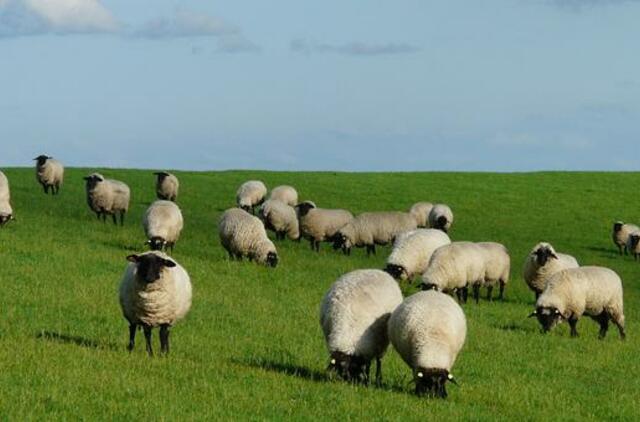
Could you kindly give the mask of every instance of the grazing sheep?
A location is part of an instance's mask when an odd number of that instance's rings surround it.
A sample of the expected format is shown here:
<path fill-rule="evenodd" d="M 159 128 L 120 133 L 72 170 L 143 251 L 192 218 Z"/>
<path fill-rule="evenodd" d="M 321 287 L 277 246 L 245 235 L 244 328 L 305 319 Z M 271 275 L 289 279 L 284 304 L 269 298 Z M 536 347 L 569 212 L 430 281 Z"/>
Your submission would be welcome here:
<path fill-rule="evenodd" d="M 430 259 L 434 251 L 441 246 L 452 243 L 449 237 L 446 233 L 439 230 L 431 229 L 418 229 L 401 234 L 397 237 L 394 243 L 392 251 L 387 260 L 385 271 L 397 279 L 404 280 L 411 280 L 415 275 L 424 273 L 428 265 Z"/>
<path fill-rule="evenodd" d="M 392 312 L 402 301 L 402 294 L 397 284 L 390 275 L 382 271 L 371 269 L 367 270 L 356 270 L 343 275 L 334 283 L 324 297 L 320 308 L 320 321 L 330 358 L 330 364 L 328 369 L 336 371 L 339 376 L 346 380 L 368 384 L 371 360 L 376 358 L 376 384 L 381 385 L 381 359 L 389 344 L 387 333 L 387 321 Z"/>
<path fill-rule="evenodd" d="M 292 240 L 298 240 L 300 237 L 299 224 L 296 212 L 294 208 L 279 200 L 269 199 L 263 203 L 259 214 L 264 223 L 266 228 L 275 232 L 277 239 L 281 240 L 287 236 Z"/>
<path fill-rule="evenodd" d="M 477 283 L 473 285 L 473 292 L 476 303 L 479 301 L 479 292 L 481 285 L 487 286 L 487 300 L 491 301 L 493 287 L 497 282 L 499 285 L 499 299 L 503 300 L 505 287 L 509 280 L 510 272 L 510 257 L 507 248 L 502 244 L 494 242 L 478 242 L 477 244 L 483 251 L 485 259 L 485 274 L 483 282 L 480 284 Z"/>
<path fill-rule="evenodd" d="M 277 250 L 272 242 L 268 237 L 263 224 L 258 218 L 239 208 L 233 208 L 225 211 L 222 215 L 219 222 L 219 234 L 222 245 L 227 251 L 231 259 L 236 259 L 241 260 L 244 255 L 251 260 L 255 260 L 261 264 L 276 267 L 278 260 Z"/>
<path fill-rule="evenodd" d="M 339 230 L 353 219 L 353 215 L 349 211 L 341 209 L 329 209 L 317 208 L 313 202 L 309 201 L 305 201 L 295 206 L 298 214 L 301 236 L 310 241 L 311 248 L 318 252 L 320 248 L 320 242 L 326 241 L 333 242 L 336 234 Z"/>
<path fill-rule="evenodd" d="M 635 231 L 628 236 L 626 248 L 634 257 L 635 260 L 637 261 L 640 255 L 640 231 Z"/>
<path fill-rule="evenodd" d="M 428 217 L 433 207 L 433 204 L 429 202 L 417 202 L 410 208 L 409 213 L 413 215 L 416 220 L 418 228 L 424 228 L 429 227 Z"/>
<path fill-rule="evenodd" d="M 143 217 L 143 225 L 148 242 L 152 250 L 162 250 L 170 247 L 172 252 L 183 228 L 183 217 L 180 209 L 175 203 L 165 200 L 157 200 L 150 205 Z"/>
<path fill-rule="evenodd" d="M 428 217 L 429 227 L 441 230 L 447 233 L 450 229 L 454 219 L 453 214 L 451 210 L 448 205 L 442 204 L 435 204 L 431 210 Z"/>
<path fill-rule="evenodd" d="M 450 297 L 442 293 L 434 291 L 419 292 L 405 299 L 403 303 L 395 309 L 388 322 L 388 332 L 391 343 L 407 365 L 411 368 L 416 385 L 415 394 L 433 396 L 443 398 L 447 398 L 446 383 L 450 381 L 457 384 L 451 373 L 451 369 L 455 362 L 458 354 L 465 343 L 467 327 L 465 316 L 460 306 Z"/>
<path fill-rule="evenodd" d="M 165 171 L 160 172 L 155 172 L 154 175 L 156 175 L 156 194 L 158 199 L 163 200 L 167 200 L 175 202 L 177 198 L 179 189 L 179 182 L 178 178 L 174 175 Z"/>
<path fill-rule="evenodd" d="M 298 194 L 296 190 L 291 186 L 286 185 L 282 185 L 276 187 L 271 191 L 269 199 L 274 200 L 279 200 L 288 205 L 294 207 L 298 202 Z"/>
<path fill-rule="evenodd" d="M 113 223 L 117 225 L 116 214 L 120 214 L 120 224 L 124 225 L 124 215 L 128 210 L 130 199 L 130 189 L 125 183 L 111 179 L 105 179 L 100 173 L 94 173 L 84 178 L 86 185 L 87 201 L 91 210 L 96 213 L 98 219 L 102 218 L 103 222 L 106 221 L 106 214 L 112 215 Z"/>
<path fill-rule="evenodd" d="M 482 248 L 473 242 L 452 242 L 451 244 L 442 246 L 433 253 L 426 270 L 422 277 L 421 287 L 426 290 L 433 289 L 447 293 L 456 293 L 459 301 L 463 303 L 467 301 L 469 285 L 482 284 L 485 277 L 485 254 Z"/>
<path fill-rule="evenodd" d="M 543 291 L 549 278 L 555 273 L 561 270 L 569 268 L 576 268 L 579 266 L 577 261 L 573 256 L 556 252 L 550 243 L 542 242 L 535 245 L 527 257 L 525 261 L 523 272 L 523 277 L 526 283 L 535 294 L 536 300 Z"/>
<path fill-rule="evenodd" d="M 613 226 L 612 236 L 614 243 L 618 247 L 620 255 L 623 255 L 623 251 L 624 249 L 624 254 L 628 254 L 627 245 L 628 236 L 632 233 L 640 230 L 639 226 L 632 224 L 626 224 L 621 221 L 616 221 Z"/>
<path fill-rule="evenodd" d="M 129 338 L 128 351 L 134 350 L 136 330 L 140 326 L 144 331 L 147 353 L 153 355 L 151 343 L 152 328 L 160 327 L 160 336 L 161 352 L 165 354 L 169 353 L 169 328 L 187 314 L 191 306 L 192 294 L 192 288 L 189 276 L 182 266 L 162 252 L 156 251 L 152 251 L 137 255 L 130 255 L 126 258 L 130 263 L 127 267 L 120 285 L 119 294 L 121 308 L 124 316 L 129 323 Z"/>
<path fill-rule="evenodd" d="M 247 181 L 240 186 L 236 194 L 236 200 L 238 207 L 255 215 L 255 207 L 261 205 L 264 201 L 267 193 L 267 189 L 263 182 L 259 181 Z"/>
<path fill-rule="evenodd" d="M 417 224 L 415 219 L 411 214 L 402 212 L 368 212 L 359 215 L 339 230 L 334 238 L 334 249 L 342 249 L 345 254 L 349 255 L 352 247 L 366 247 L 367 255 L 371 253 L 375 254 L 375 245 L 385 245 L 394 241 L 396 237 L 400 234 L 417 228 Z"/>
<path fill-rule="evenodd" d="M 42 186 L 46 195 L 51 187 L 52 196 L 59 193 L 60 186 L 62 185 L 64 176 L 64 169 L 63 164 L 49 156 L 41 155 L 33 159 L 36 161 L 36 179 Z"/>
<path fill-rule="evenodd" d="M 536 316 L 545 333 L 549 331 L 564 320 L 569 322 L 572 337 L 578 336 L 576 326 L 579 319 L 582 315 L 587 315 L 599 323 L 600 327 L 599 338 L 604 338 L 608 329 L 609 319 L 618 327 L 621 339 L 625 339 L 623 304 L 623 291 L 621 279 L 615 272 L 607 268 L 592 266 L 583 267 L 566 269 L 557 272 L 550 278 L 544 291 L 536 301 L 536 309 L 529 317 Z"/>
<path fill-rule="evenodd" d="M 10 202 L 10 188 L 8 179 L 4 173 L 0 170 L 0 227 L 4 226 L 5 224 L 14 219 L 13 215 L 13 211 Z"/>

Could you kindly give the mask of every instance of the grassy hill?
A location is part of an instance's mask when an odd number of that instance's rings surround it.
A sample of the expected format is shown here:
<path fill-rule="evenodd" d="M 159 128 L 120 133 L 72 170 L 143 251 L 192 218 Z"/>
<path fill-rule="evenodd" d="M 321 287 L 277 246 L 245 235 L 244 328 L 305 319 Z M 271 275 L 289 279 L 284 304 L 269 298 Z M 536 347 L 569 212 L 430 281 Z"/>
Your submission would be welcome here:
<path fill-rule="evenodd" d="M 361 418 L 384 419 L 466 418 L 481 419 L 635 419 L 640 413 L 640 330 L 640 263 L 618 255 L 609 236 L 613 220 L 640 221 L 637 196 L 639 174 L 601 173 L 465 174 L 455 173 L 352 174 L 342 173 L 289 173 L 236 171 L 203 173 L 177 172 L 181 182 L 180 204 L 187 225 L 173 255 L 190 273 L 195 290 L 192 312 L 172 330 L 172 352 L 168 358 L 147 358 L 142 335 L 132 355 L 125 351 L 129 331 L 118 306 L 117 288 L 126 264 L 125 255 L 143 250 L 142 214 L 154 197 L 154 177 L 151 171 L 102 169 L 104 175 L 125 181 L 132 189 L 132 207 L 123 228 L 97 221 L 86 205 L 83 180 L 89 169 L 67 169 L 65 183 L 58 197 L 44 196 L 31 169 L 2 169 L 10 179 L 16 220 L 0 230 L 0 418 L 13 420 L 81 417 L 89 419 L 202 419 Z M 506 301 L 464 305 L 468 321 L 468 340 L 453 370 L 461 387 L 450 386 L 447 401 L 421 399 L 413 395 L 409 368 L 391 348 L 383 361 L 384 388 L 353 386 L 326 378 L 327 354 L 318 321 L 319 302 L 331 283 L 344 272 L 359 268 L 382 268 L 390 248 L 378 248 L 378 255 L 367 259 L 364 250 L 356 250 L 347 258 L 323 244 L 320 254 L 311 251 L 307 242 L 278 241 L 281 262 L 276 270 L 229 261 L 217 238 L 217 216 L 234 203 L 236 186 L 250 178 L 261 178 L 270 187 L 283 183 L 295 185 L 302 199 L 311 199 L 323 207 L 345 207 L 356 213 L 372 210 L 405 210 L 421 199 L 448 203 L 455 212 L 452 240 L 490 240 L 505 243 L 512 255 L 512 279 L 506 291 Z M 526 318 L 533 308 L 533 297 L 520 276 L 524 257 L 536 242 L 543 240 L 577 257 L 582 264 L 603 265 L 618 271 L 624 282 L 628 340 L 622 343 L 613 327 L 604 341 L 597 340 L 598 324 L 585 317 L 578 323 L 579 339 L 570 339 L 566 324 L 543 336 L 535 320 Z M 416 287 L 402 285 L 407 295 Z"/>

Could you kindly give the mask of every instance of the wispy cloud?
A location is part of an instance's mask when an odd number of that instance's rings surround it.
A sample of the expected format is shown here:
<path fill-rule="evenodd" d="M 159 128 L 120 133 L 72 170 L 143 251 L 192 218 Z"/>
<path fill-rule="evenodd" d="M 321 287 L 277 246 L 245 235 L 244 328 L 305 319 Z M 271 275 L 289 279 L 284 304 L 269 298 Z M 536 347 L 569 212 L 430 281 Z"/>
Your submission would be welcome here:
<path fill-rule="evenodd" d="M 295 39 L 291 41 L 290 47 L 291 51 L 304 54 L 325 53 L 333 53 L 354 56 L 364 56 L 385 55 L 415 53 L 421 49 L 413 45 L 401 43 L 370 44 L 359 42 L 354 42 L 337 45 L 317 42 L 304 39 Z"/>

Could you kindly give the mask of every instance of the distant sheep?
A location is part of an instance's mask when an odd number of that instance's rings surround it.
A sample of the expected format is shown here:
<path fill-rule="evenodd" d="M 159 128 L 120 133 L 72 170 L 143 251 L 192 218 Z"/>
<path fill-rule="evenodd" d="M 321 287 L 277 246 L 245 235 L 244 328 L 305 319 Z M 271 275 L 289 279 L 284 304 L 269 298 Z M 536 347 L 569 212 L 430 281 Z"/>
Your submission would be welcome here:
<path fill-rule="evenodd" d="M 616 221 L 613 226 L 612 236 L 614 243 L 619 249 L 619 254 L 622 255 L 624 249 L 624 254 L 628 254 L 627 244 L 628 238 L 631 233 L 638 231 L 640 231 L 640 227 L 636 225 L 632 224 L 626 224 L 621 221 Z"/>
<path fill-rule="evenodd" d="M 448 205 L 444 204 L 435 204 L 431 210 L 428 217 L 429 227 L 441 230 L 448 233 L 454 220 L 454 217 L 452 212 Z"/>
<path fill-rule="evenodd" d="M 266 228 L 275 232 L 277 239 L 282 240 L 287 236 L 292 240 L 298 240 L 300 236 L 298 219 L 294 208 L 279 200 L 273 199 L 269 199 L 263 203 L 259 214 L 264 223 Z"/>
<path fill-rule="evenodd" d="M 626 246 L 629 253 L 631 253 L 636 261 L 637 261 L 640 255 L 640 231 L 636 231 L 631 233 L 628 237 Z"/>
<path fill-rule="evenodd" d="M 255 208 L 264 202 L 267 191 L 265 184 L 260 181 L 254 180 L 252 181 L 247 181 L 240 186 L 236 194 L 236 200 L 238 207 L 255 215 Z"/>
<path fill-rule="evenodd" d="M 367 255 L 371 253 L 375 254 L 375 245 L 385 245 L 394 241 L 396 237 L 400 234 L 417 228 L 417 224 L 415 219 L 411 214 L 402 212 L 367 212 L 359 215 L 340 229 L 334 238 L 334 249 L 342 249 L 344 253 L 349 255 L 352 247 L 366 247 Z"/>
<path fill-rule="evenodd" d="M 311 248 L 316 251 L 319 251 L 320 243 L 326 241 L 333 242 L 338 231 L 353 219 L 353 215 L 349 211 L 341 209 L 329 209 L 317 208 L 313 202 L 309 201 L 305 201 L 295 206 L 298 212 L 299 225 L 301 236 L 310 241 Z"/>
<path fill-rule="evenodd" d="M 106 179 L 100 173 L 94 173 L 84 178 L 86 185 L 87 201 L 91 210 L 96 213 L 98 219 L 102 218 L 103 222 L 106 221 L 106 214 L 112 215 L 113 223 L 117 224 L 116 214 L 120 214 L 120 224 L 124 225 L 124 216 L 128 210 L 130 199 L 130 188 L 124 183 L 116 180 Z"/>
<path fill-rule="evenodd" d="M 278 260 L 278 256 L 275 245 L 268 237 L 263 224 L 260 219 L 239 208 L 233 208 L 225 211 L 220 218 L 218 229 L 221 243 L 228 253 L 231 259 L 236 259 L 241 260 L 244 256 L 261 264 L 276 267 Z"/>
<path fill-rule="evenodd" d="M 429 202 L 417 202 L 410 208 L 409 213 L 413 215 L 416 221 L 418 228 L 425 228 L 429 227 L 428 217 L 432 208 L 433 208 L 433 204 Z"/>
<path fill-rule="evenodd" d="M 502 244 L 494 242 L 478 242 L 477 244 L 483 251 L 485 259 L 485 275 L 481 284 L 474 284 L 473 288 L 474 298 L 477 304 L 479 299 L 479 290 L 481 286 L 487 286 L 487 300 L 492 301 L 492 291 L 495 284 L 499 284 L 499 299 L 503 300 L 505 287 L 509 280 L 510 276 L 510 257 L 507 248 Z"/>
<path fill-rule="evenodd" d="M 165 200 L 157 200 L 150 205 L 143 217 L 143 227 L 150 246 L 152 250 L 162 250 L 170 247 L 172 251 L 179 238 L 184 225 L 183 218 L 180 208 L 173 202 Z"/>
<path fill-rule="evenodd" d="M 445 233 L 439 230 L 431 229 L 418 229 L 401 234 L 397 237 L 394 243 L 392 251 L 387 260 L 385 271 L 392 275 L 394 278 L 402 280 L 411 280 L 415 275 L 424 273 L 428 265 L 430 259 L 434 251 L 441 246 L 446 245 L 451 243 L 449 236 Z"/>
<path fill-rule="evenodd" d="M 44 155 L 40 155 L 34 159 L 36 162 L 36 179 L 42 186 L 45 194 L 48 194 L 49 189 L 51 189 L 52 196 L 58 194 L 60 187 L 63 183 L 64 175 L 64 169 L 63 165 L 52 157 Z"/>
<path fill-rule="evenodd" d="M 298 202 L 298 194 L 296 190 L 291 186 L 286 185 L 282 185 L 276 187 L 271 191 L 269 199 L 275 200 L 279 200 L 288 205 L 294 207 Z"/>
<path fill-rule="evenodd" d="M 4 173 L 0 170 L 0 227 L 3 227 L 5 224 L 14 219 L 13 214 L 13 210 L 10 203 L 10 188 L 8 179 Z"/>
<path fill-rule="evenodd" d="M 527 257 L 525 261 L 523 272 L 523 278 L 530 289 L 534 292 L 537 299 L 544 289 L 549 278 L 558 271 L 569 268 L 577 268 L 579 265 L 577 261 L 573 256 L 556 252 L 551 244 L 544 242 L 537 243 Z"/>
<path fill-rule="evenodd" d="M 165 171 L 160 172 L 155 172 L 154 175 L 156 175 L 156 195 L 158 199 L 163 200 L 168 200 L 174 202 L 177 200 L 178 193 L 179 189 L 179 182 L 178 178 L 174 175 Z"/>

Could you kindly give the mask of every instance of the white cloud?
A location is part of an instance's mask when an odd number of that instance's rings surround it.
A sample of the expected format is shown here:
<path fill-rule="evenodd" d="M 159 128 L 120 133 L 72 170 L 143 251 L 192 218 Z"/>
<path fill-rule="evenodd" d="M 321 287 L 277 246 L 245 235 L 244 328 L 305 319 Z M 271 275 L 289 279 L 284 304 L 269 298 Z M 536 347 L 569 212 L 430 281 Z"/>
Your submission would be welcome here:
<path fill-rule="evenodd" d="M 409 44 L 403 43 L 370 44 L 359 42 L 354 42 L 337 45 L 323 43 L 302 39 L 293 39 L 290 45 L 290 49 L 295 52 L 307 54 L 318 53 L 334 53 L 355 56 L 365 56 L 382 55 L 399 54 L 414 53 L 421 50 L 417 47 Z"/>

